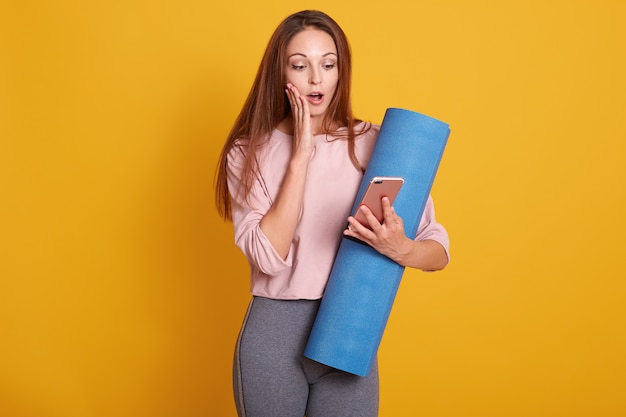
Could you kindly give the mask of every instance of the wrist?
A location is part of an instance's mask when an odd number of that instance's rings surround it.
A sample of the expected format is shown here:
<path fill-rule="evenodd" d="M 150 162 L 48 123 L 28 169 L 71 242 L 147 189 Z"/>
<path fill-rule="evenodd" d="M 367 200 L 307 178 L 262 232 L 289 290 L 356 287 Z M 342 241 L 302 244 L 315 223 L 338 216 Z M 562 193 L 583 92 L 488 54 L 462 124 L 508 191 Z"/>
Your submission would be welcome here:
<path fill-rule="evenodd" d="M 290 162 L 290 168 L 295 169 L 307 168 L 312 156 L 312 152 L 307 151 L 300 149 L 296 149 L 292 154 Z"/>
<path fill-rule="evenodd" d="M 415 241 L 405 236 L 404 240 L 402 242 L 397 253 L 397 257 L 396 262 L 403 266 L 407 266 L 411 264 L 412 255 L 414 250 Z"/>
<path fill-rule="evenodd" d="M 309 162 L 309 158 L 305 158 L 294 154 L 291 159 L 288 166 L 288 171 L 291 175 L 295 175 L 297 177 L 305 177 L 308 169 Z"/>

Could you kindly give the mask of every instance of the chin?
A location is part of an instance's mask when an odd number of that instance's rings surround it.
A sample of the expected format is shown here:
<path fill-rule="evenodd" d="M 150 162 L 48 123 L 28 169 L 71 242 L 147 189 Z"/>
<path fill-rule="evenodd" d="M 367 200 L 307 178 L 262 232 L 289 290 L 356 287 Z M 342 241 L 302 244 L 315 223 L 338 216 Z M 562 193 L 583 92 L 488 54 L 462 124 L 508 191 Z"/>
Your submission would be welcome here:
<path fill-rule="evenodd" d="M 314 110 L 312 109 L 310 113 L 311 117 L 318 118 L 323 118 L 327 113 L 328 108 L 323 108 L 325 109 Z"/>

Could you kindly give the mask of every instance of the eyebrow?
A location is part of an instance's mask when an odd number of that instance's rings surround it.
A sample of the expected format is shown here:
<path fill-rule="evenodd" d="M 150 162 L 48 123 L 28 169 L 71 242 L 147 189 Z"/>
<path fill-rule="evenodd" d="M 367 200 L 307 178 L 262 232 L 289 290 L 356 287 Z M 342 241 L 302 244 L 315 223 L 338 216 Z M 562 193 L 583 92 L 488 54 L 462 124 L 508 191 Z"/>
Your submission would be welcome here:
<path fill-rule="evenodd" d="M 297 53 L 292 54 L 287 57 L 290 58 L 294 56 L 301 56 L 305 58 L 308 56 L 302 53 L 297 52 Z M 322 57 L 326 57 L 330 55 L 333 55 L 337 56 L 337 54 L 333 52 L 328 52 L 324 54 L 323 53 Z"/>

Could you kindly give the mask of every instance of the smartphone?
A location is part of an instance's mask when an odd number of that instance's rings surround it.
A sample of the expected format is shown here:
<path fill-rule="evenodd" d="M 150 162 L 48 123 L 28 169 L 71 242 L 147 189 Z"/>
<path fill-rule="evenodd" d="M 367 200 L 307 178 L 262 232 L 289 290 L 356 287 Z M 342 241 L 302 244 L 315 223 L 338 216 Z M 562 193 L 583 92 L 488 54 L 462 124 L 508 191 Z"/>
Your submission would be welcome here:
<path fill-rule="evenodd" d="M 379 222 L 382 223 L 383 219 L 383 212 L 381 199 L 386 196 L 392 205 L 405 180 L 401 177 L 381 177 L 373 177 L 370 181 L 366 190 L 353 216 L 362 224 L 369 228 L 367 219 L 365 217 L 358 208 L 362 205 L 366 205 L 372 212 Z"/>

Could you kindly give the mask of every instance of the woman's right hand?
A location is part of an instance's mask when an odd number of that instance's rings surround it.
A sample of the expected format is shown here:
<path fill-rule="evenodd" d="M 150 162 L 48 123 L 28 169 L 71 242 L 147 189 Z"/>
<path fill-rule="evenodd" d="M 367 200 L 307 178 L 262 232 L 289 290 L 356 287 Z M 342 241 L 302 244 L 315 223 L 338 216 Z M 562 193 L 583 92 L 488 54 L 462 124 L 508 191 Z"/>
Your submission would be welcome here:
<path fill-rule="evenodd" d="M 285 260 L 289 253 L 302 208 L 307 172 L 314 147 L 312 127 L 309 104 L 305 97 L 300 94 L 296 87 L 289 83 L 285 90 L 291 106 L 293 127 L 293 147 L 291 160 L 279 191 L 273 203 L 260 222 L 261 229 L 276 251 Z"/>
<path fill-rule="evenodd" d="M 309 104 L 304 96 L 302 96 L 296 87 L 288 83 L 285 90 L 291 106 L 293 123 L 293 133 L 294 137 L 293 152 L 293 157 L 298 158 L 302 157 L 307 164 L 313 152 L 314 145 Z"/>

